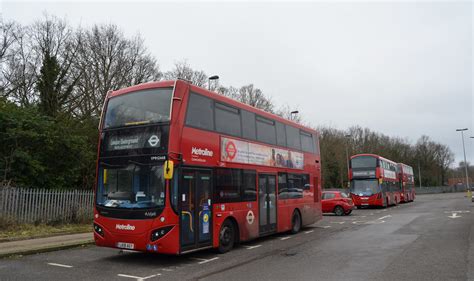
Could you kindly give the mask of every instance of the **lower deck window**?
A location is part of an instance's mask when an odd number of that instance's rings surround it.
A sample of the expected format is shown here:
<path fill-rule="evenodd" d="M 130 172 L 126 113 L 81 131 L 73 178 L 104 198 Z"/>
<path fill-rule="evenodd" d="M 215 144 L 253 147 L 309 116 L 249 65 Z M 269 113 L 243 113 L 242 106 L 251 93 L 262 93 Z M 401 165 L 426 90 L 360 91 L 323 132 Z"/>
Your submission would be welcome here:
<path fill-rule="evenodd" d="M 309 176 L 305 174 L 278 173 L 278 177 L 279 181 L 278 182 L 278 187 L 279 199 L 288 199 L 303 198 L 303 191 L 309 187 Z"/>
<path fill-rule="evenodd" d="M 228 202 L 255 201 L 257 192 L 256 191 L 256 172 L 251 170 L 233 169 L 220 168 L 215 170 L 216 184 L 215 188 L 214 193 L 215 202 L 221 203 Z"/>

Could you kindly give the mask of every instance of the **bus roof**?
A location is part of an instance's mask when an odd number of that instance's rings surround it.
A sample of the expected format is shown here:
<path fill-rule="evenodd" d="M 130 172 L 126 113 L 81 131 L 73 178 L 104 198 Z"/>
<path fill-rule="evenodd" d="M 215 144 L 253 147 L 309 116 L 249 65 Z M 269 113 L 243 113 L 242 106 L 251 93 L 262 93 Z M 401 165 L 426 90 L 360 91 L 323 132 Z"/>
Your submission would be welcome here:
<path fill-rule="evenodd" d="M 366 154 L 357 154 L 350 157 L 351 161 L 354 158 L 362 156 L 369 156 L 389 162 L 394 163 L 392 164 L 397 164 L 397 163 L 389 159 L 388 159 L 376 154 L 364 153 Z"/>
<path fill-rule="evenodd" d="M 189 85 L 191 90 L 192 91 L 208 97 L 218 101 L 224 102 L 239 108 L 247 110 L 260 115 L 267 118 L 289 125 L 291 125 L 298 128 L 317 135 L 319 138 L 319 133 L 315 130 L 297 123 L 281 117 L 275 114 L 267 112 L 249 105 L 225 96 L 194 85 L 191 83 L 184 80 L 179 79 L 177 80 L 169 80 L 154 82 L 149 82 L 140 84 L 114 91 L 108 92 L 106 99 L 125 94 L 132 92 L 148 89 L 164 87 L 172 87 L 179 83 L 181 83 Z"/>

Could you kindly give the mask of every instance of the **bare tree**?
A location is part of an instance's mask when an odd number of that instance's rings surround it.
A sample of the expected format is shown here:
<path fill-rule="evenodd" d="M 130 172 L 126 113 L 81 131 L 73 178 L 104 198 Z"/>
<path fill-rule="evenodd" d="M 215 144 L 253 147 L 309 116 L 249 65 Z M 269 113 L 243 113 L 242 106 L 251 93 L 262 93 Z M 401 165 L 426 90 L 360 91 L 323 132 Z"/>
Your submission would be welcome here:
<path fill-rule="evenodd" d="M 27 32 L 30 27 L 22 27 L 16 24 L 12 24 L 6 36 L 12 37 L 5 40 L 10 43 L 5 44 L 5 52 L 0 62 L 1 66 L 0 87 L 0 94 L 4 97 L 22 106 L 28 106 L 37 100 L 35 89 L 36 78 L 41 62 L 40 57 L 37 56 L 33 48 L 31 37 L 31 33 Z"/>
<path fill-rule="evenodd" d="M 208 81 L 208 76 L 204 71 L 200 70 L 196 70 L 192 69 L 188 62 L 185 60 L 179 61 L 175 63 L 174 69 L 170 71 L 164 73 L 164 79 L 169 80 L 174 80 L 179 78 L 184 79 L 189 81 L 193 84 L 200 87 L 207 87 Z"/>
<path fill-rule="evenodd" d="M 36 53 L 36 57 L 40 57 L 42 62 L 40 70 L 37 74 L 37 82 L 36 86 L 39 96 L 40 107 L 44 113 L 55 117 L 59 112 L 70 112 L 73 107 L 73 102 L 74 98 L 73 93 L 76 83 L 80 77 L 80 73 L 74 70 L 74 64 L 78 54 L 78 45 L 75 39 L 73 30 L 65 20 L 54 17 L 50 17 L 46 15 L 44 19 L 34 23 L 31 29 L 32 31 L 33 49 Z"/>
<path fill-rule="evenodd" d="M 121 30 L 115 25 L 110 24 L 108 25 L 95 25 L 89 30 L 79 30 L 76 34 L 76 41 L 79 46 L 79 52 L 77 61 L 75 67 L 80 74 L 80 78 L 78 82 L 77 89 L 75 94 L 78 99 L 75 114 L 85 116 L 99 116 L 102 103 L 108 91 L 130 86 L 141 83 L 160 80 L 162 75 L 155 58 L 153 58 L 144 45 L 142 38 L 138 35 L 131 39 L 125 38 Z"/>
<path fill-rule="evenodd" d="M 15 34 L 18 27 L 16 23 L 14 22 L 4 22 L 3 19 L 0 19 L 0 30 L 1 34 L 0 51 L 0 63 L 3 62 L 8 54 L 11 54 L 11 52 L 7 52 L 14 43 L 15 41 Z"/>
<path fill-rule="evenodd" d="M 287 119 L 297 123 L 303 123 L 303 121 L 300 114 L 292 114 L 291 112 L 297 111 L 297 108 L 292 108 L 287 104 L 281 107 L 276 110 L 275 114 L 279 115 L 279 116 Z"/>
<path fill-rule="evenodd" d="M 255 88 L 253 84 L 248 84 L 250 85 L 242 86 L 239 90 L 239 94 L 237 99 L 241 102 L 245 103 L 252 106 L 263 110 L 272 113 L 274 112 L 274 106 L 270 98 L 264 95 L 261 89 Z"/>

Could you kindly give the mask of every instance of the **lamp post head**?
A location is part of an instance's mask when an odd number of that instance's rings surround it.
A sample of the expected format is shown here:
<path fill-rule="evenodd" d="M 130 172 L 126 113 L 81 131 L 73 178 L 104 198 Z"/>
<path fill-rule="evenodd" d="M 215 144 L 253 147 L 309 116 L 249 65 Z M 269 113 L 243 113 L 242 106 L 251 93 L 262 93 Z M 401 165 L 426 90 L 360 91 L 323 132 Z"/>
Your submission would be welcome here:
<path fill-rule="evenodd" d="M 219 79 L 219 76 L 218 75 L 214 75 L 207 78 L 210 80 L 215 80 Z"/>
<path fill-rule="evenodd" d="M 300 112 L 296 110 L 297 111 L 293 111 L 289 113 L 291 114 L 298 114 Z"/>
<path fill-rule="evenodd" d="M 456 131 L 465 131 L 469 129 L 467 128 L 464 128 L 460 129 L 456 129 Z"/>

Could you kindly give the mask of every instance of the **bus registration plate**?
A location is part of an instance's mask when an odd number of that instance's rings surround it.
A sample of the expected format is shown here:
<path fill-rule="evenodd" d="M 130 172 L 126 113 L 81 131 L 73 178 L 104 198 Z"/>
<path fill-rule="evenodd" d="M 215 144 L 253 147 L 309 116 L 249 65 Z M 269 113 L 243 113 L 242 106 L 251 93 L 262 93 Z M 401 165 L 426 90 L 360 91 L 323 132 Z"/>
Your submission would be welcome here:
<path fill-rule="evenodd" d="M 128 249 L 134 250 L 132 249 L 134 249 L 134 245 L 133 243 L 117 242 L 117 248 Z"/>

